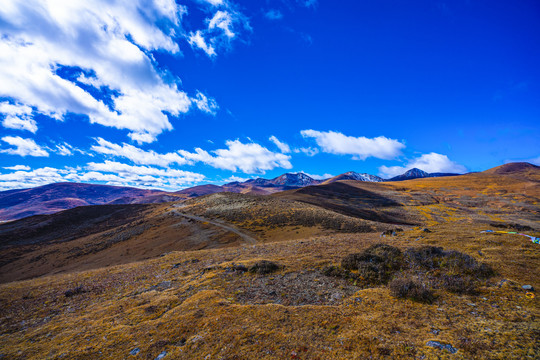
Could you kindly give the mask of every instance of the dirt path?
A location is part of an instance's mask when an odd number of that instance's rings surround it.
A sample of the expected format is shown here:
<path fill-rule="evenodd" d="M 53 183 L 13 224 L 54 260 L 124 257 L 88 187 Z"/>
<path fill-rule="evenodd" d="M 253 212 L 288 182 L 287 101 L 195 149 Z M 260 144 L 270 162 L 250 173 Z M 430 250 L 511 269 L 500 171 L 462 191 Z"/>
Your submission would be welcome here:
<path fill-rule="evenodd" d="M 246 242 L 250 244 L 255 244 L 259 242 L 256 239 L 248 235 L 229 225 L 224 224 L 217 221 L 209 219 L 194 215 L 186 214 L 176 210 L 171 211 L 176 215 L 178 215 L 190 219 L 201 222 L 206 222 L 226 230 L 234 233 L 238 235 Z"/>

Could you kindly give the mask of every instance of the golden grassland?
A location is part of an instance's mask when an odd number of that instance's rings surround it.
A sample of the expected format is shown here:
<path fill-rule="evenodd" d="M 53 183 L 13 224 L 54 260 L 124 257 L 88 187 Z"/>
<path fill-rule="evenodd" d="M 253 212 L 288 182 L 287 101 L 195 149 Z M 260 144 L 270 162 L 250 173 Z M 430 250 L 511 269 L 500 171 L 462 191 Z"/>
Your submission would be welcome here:
<path fill-rule="evenodd" d="M 431 227 L 430 234 L 413 228 L 393 237 L 381 238 L 378 233 L 319 236 L 300 240 L 252 245 L 235 248 L 170 253 L 153 260 L 83 272 L 45 277 L 0 285 L 0 354 L 7 359 L 110 359 L 154 359 L 165 351 L 167 359 L 373 359 L 386 358 L 513 359 L 536 358 L 540 356 L 539 340 L 540 331 L 538 298 L 528 298 L 521 285 L 540 286 L 540 247 L 521 236 L 481 234 L 482 225 L 459 226 L 449 223 Z M 458 295 L 439 289 L 435 291 L 437 298 L 431 305 L 393 298 L 387 287 L 360 288 L 349 283 L 336 286 L 320 272 L 324 266 L 339 263 L 343 256 L 359 251 L 382 241 L 403 249 L 428 244 L 462 251 L 491 266 L 498 273 L 483 284 L 477 295 Z M 271 260 L 283 266 L 277 273 L 262 275 L 232 271 L 233 264 L 250 265 L 261 259 Z M 244 295 L 254 283 L 279 290 L 271 296 L 254 300 Z M 451 345 L 458 351 L 453 354 L 446 350 L 425 346 L 429 340 Z M 65 292 L 79 287 L 80 292 L 69 297 Z M 301 282 L 283 282 L 287 278 L 300 278 Z M 321 304 L 310 303 L 310 298 L 317 298 Z M 136 355 L 129 355 L 136 347 L 141 351 Z M 302 297 L 302 292 L 313 296 Z"/>
<path fill-rule="evenodd" d="M 496 172 L 378 184 L 347 181 L 264 196 L 219 193 L 178 203 L 154 205 L 142 219 L 62 244 L 53 243 L 37 250 L 50 254 L 47 265 L 56 268 L 55 261 L 67 260 L 57 255 L 89 246 L 96 250 L 58 268 L 65 273 L 0 284 L 0 359 L 153 359 L 275 359 L 540 359 L 540 308 L 536 290 L 540 288 L 540 247 L 521 235 L 480 233 L 484 230 L 517 230 L 540 237 L 540 178 L 536 170 L 527 169 L 516 175 L 501 175 Z M 384 242 L 404 251 L 429 245 L 459 251 L 494 269 L 495 275 L 477 280 L 477 291 L 452 292 L 419 273 L 415 275 L 427 285 L 436 297 L 429 303 L 394 297 L 389 285 L 368 285 L 353 278 L 331 276 L 325 269 L 339 267 L 343 258 Z M 261 274 L 244 271 L 266 259 L 279 265 L 278 271 Z M 153 259 L 121 264 L 126 251 L 136 252 L 140 261 L 148 254 Z M 122 239 L 105 248 L 99 244 L 110 240 L 109 233 Z M 398 227 L 404 230 L 382 237 L 380 232 Z M 257 240 L 256 244 L 244 242 L 246 236 Z M 523 285 L 533 286 L 533 290 L 523 290 Z M 404 268 L 394 275 L 405 276 Z"/>

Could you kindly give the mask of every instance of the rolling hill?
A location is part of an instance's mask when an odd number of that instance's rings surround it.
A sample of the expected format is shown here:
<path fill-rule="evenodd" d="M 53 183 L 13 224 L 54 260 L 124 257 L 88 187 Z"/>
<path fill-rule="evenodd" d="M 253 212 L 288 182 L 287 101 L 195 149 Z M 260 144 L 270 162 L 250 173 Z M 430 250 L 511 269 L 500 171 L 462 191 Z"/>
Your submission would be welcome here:
<path fill-rule="evenodd" d="M 48 214 L 79 206 L 92 205 L 98 205 L 116 202 L 129 203 L 141 201 L 147 197 L 152 196 L 159 196 L 165 193 L 161 191 L 147 190 L 134 188 L 91 184 L 75 183 L 56 183 L 34 188 L 17 190 L 11 190 L 0 192 L 0 221 L 12 220 L 38 214 Z"/>
<path fill-rule="evenodd" d="M 178 359 L 220 358 L 227 359 L 291 359 L 426 358 L 479 359 L 486 358 L 538 358 L 538 303 L 534 290 L 540 287 L 540 247 L 520 234 L 481 233 L 485 230 L 510 230 L 540 237 L 540 170 L 535 166 L 510 164 L 483 172 L 451 177 L 427 177 L 395 182 L 372 182 L 345 180 L 296 188 L 267 195 L 224 192 L 202 194 L 206 187 L 176 195 L 192 198 L 166 203 L 81 206 L 52 214 L 32 216 L 0 225 L 0 357 L 15 359 L 69 358 L 86 359 L 117 358 Z"/>

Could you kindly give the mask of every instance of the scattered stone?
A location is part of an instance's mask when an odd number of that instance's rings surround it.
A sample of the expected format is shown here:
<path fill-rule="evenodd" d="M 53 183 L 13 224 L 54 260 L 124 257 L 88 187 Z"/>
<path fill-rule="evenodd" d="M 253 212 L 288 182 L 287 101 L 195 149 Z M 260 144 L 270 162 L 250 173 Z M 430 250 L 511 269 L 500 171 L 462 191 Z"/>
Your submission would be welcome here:
<path fill-rule="evenodd" d="M 440 330 L 436 329 L 432 329 L 431 332 L 432 333 L 436 335 L 438 335 L 440 332 Z"/>
<path fill-rule="evenodd" d="M 178 268 L 183 264 L 181 263 L 177 263 L 173 265 L 172 268 L 174 269 Z"/>
<path fill-rule="evenodd" d="M 525 290 L 530 291 L 534 291 L 534 288 L 530 285 L 524 285 L 521 287 Z"/>
<path fill-rule="evenodd" d="M 84 286 L 79 286 L 73 289 L 70 289 L 64 292 L 65 297 L 71 297 L 78 294 L 84 293 L 87 291 L 82 287 Z"/>
<path fill-rule="evenodd" d="M 473 303 L 468 303 L 467 305 L 474 307 L 477 305 Z"/>
<path fill-rule="evenodd" d="M 160 360 L 164 358 L 167 354 L 167 353 L 168 352 L 164 351 L 162 352 L 157 356 L 155 360 Z"/>
<path fill-rule="evenodd" d="M 181 347 L 185 345 L 186 341 L 185 337 L 184 339 L 183 337 L 177 344 L 177 346 Z"/>
<path fill-rule="evenodd" d="M 437 341 L 428 341 L 426 344 L 426 346 L 428 346 L 436 348 L 442 350 L 446 350 L 453 354 L 457 352 L 458 350 L 451 345 L 449 344 L 444 344 Z"/>
<path fill-rule="evenodd" d="M 140 350 L 139 348 L 134 348 L 134 349 L 130 351 L 130 355 L 136 356 L 135 355 L 139 354 Z"/>
<path fill-rule="evenodd" d="M 428 228 L 424 228 L 420 231 L 427 233 L 431 233 L 431 229 L 430 231 Z"/>
<path fill-rule="evenodd" d="M 172 282 L 170 281 L 164 281 L 160 283 L 149 288 L 149 291 L 155 290 L 158 291 L 163 291 L 170 288 L 172 286 Z"/>

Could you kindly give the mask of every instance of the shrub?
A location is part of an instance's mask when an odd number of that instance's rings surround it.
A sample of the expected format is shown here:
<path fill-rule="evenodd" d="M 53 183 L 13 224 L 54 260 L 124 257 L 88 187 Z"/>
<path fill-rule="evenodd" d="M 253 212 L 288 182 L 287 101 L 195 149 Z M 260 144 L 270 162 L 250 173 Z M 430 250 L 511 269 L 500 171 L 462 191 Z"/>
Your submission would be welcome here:
<path fill-rule="evenodd" d="M 422 247 L 408 249 L 406 252 L 406 255 L 411 263 L 429 270 L 430 269 L 434 269 L 439 267 L 439 263 L 438 259 L 444 254 L 443 247 L 427 246 L 420 246 Z"/>
<path fill-rule="evenodd" d="M 432 303 L 434 299 L 433 293 L 428 289 L 426 285 L 416 280 L 409 278 L 403 278 L 397 278 L 393 280 L 389 283 L 389 287 L 392 295 L 398 298 L 407 298 L 411 299 L 415 301 L 426 303 Z"/>
<path fill-rule="evenodd" d="M 276 271 L 280 269 L 280 267 L 278 264 L 271 261 L 266 260 L 262 260 L 257 262 L 249 268 L 249 271 L 253 273 L 260 274 L 262 275 L 271 273 Z"/>
<path fill-rule="evenodd" d="M 440 279 L 440 283 L 442 287 L 451 292 L 459 294 L 476 294 L 477 290 L 476 282 L 472 278 L 468 276 L 452 275 L 443 275 Z"/>
<path fill-rule="evenodd" d="M 387 283 L 396 270 L 402 269 L 403 263 L 403 254 L 398 248 L 385 244 L 377 244 L 370 247 L 361 253 L 350 254 L 344 257 L 341 262 L 341 267 L 346 270 L 351 271 L 358 271 L 355 274 L 349 273 L 349 277 L 355 277 L 363 281 L 368 284 L 378 284 Z"/>

